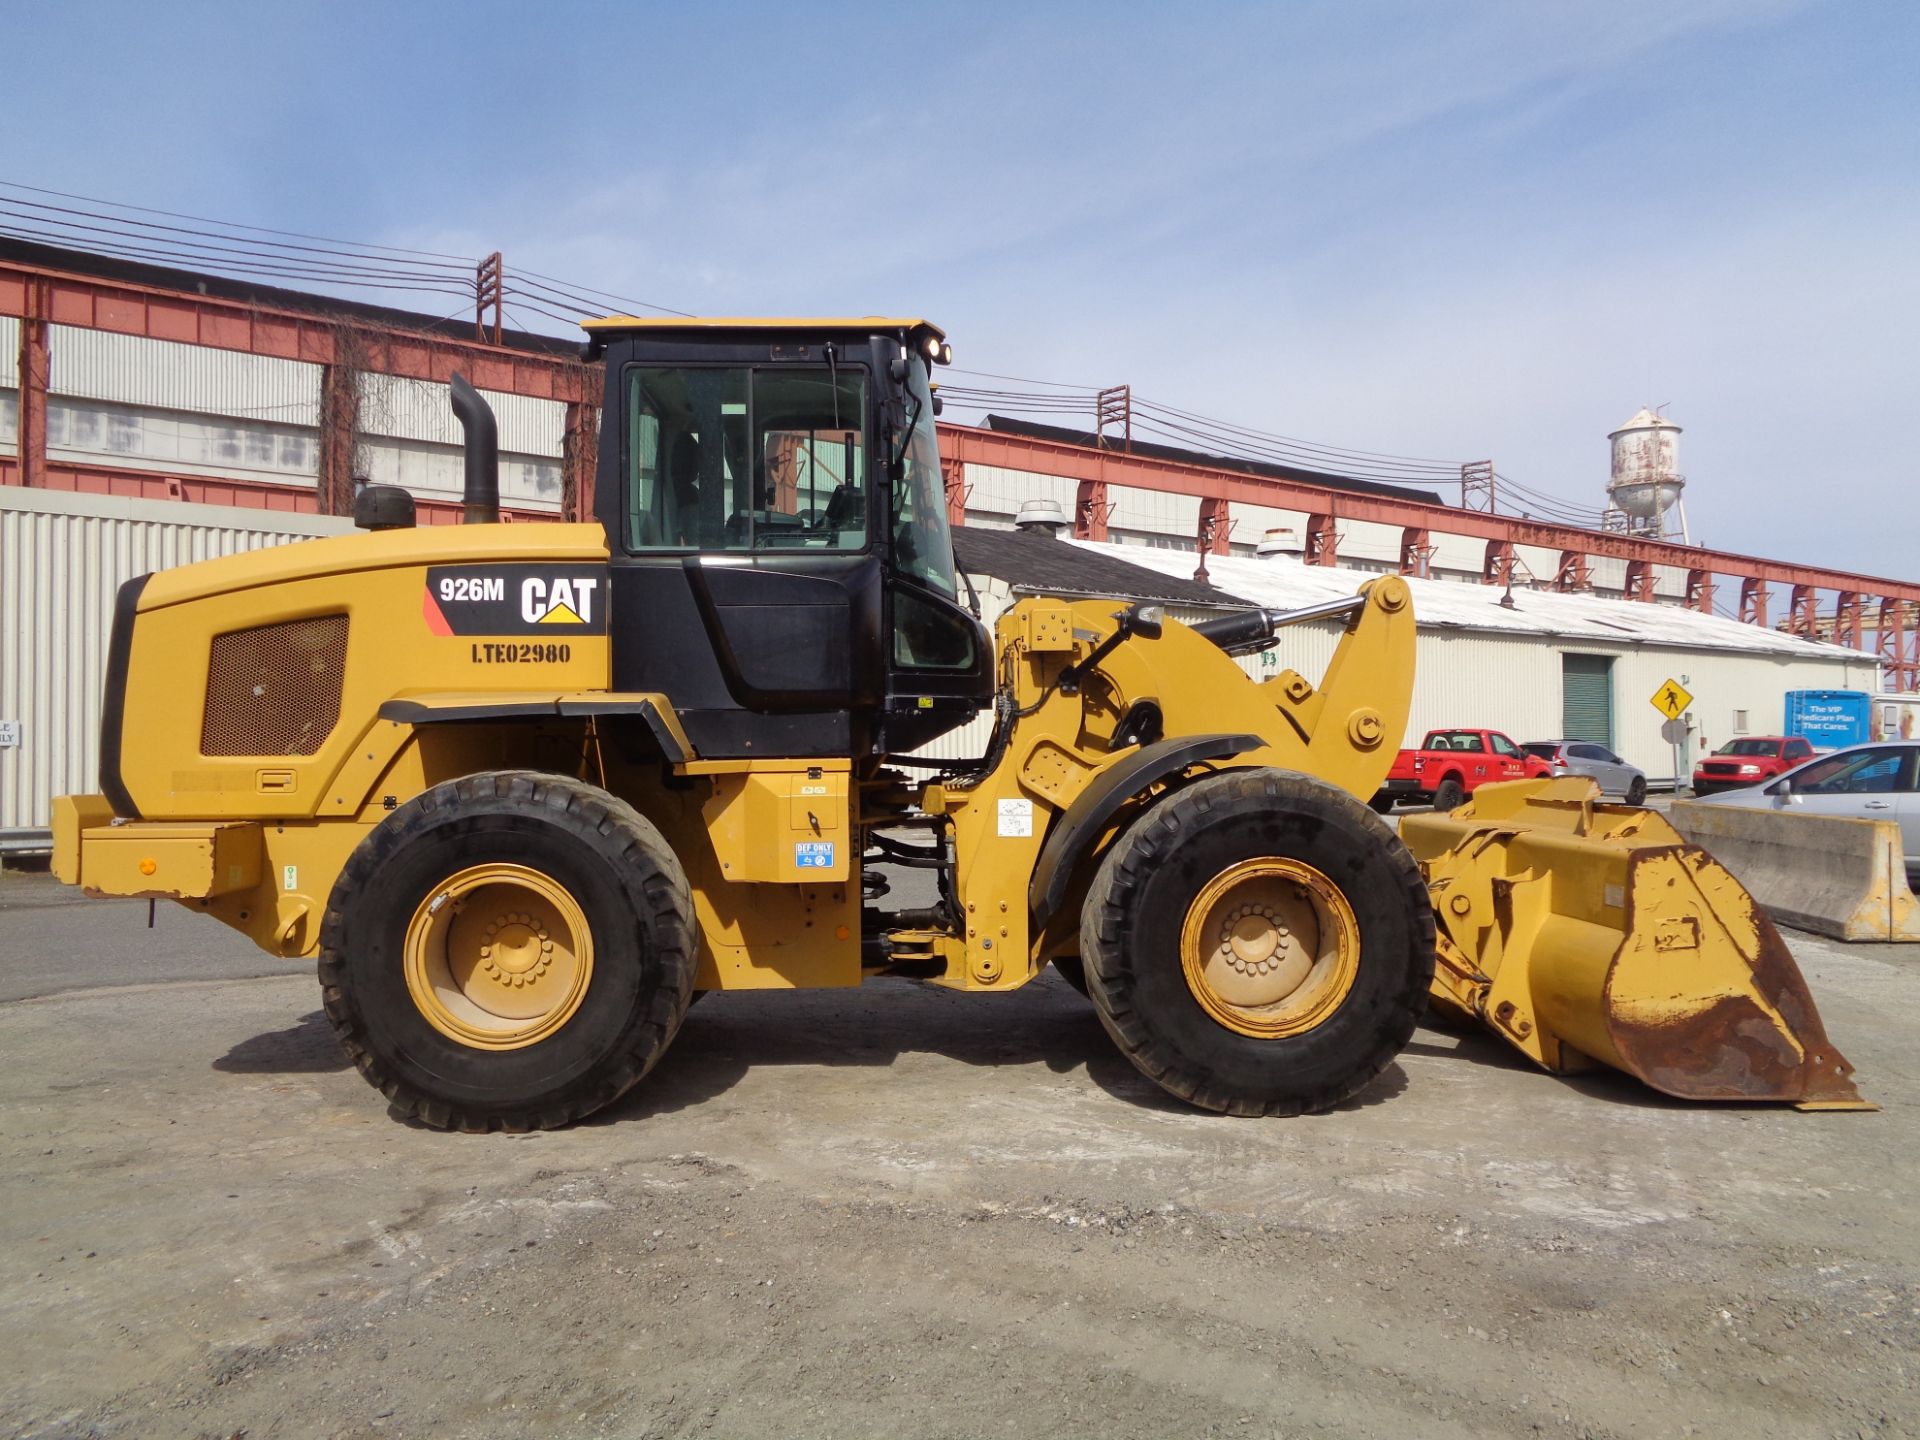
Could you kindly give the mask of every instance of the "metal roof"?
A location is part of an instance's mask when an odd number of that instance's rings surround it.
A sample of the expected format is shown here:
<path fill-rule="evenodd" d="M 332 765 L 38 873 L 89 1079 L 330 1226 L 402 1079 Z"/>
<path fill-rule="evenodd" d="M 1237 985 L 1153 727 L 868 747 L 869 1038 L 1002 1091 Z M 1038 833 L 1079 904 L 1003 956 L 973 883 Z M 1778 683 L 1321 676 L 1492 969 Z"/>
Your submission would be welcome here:
<path fill-rule="evenodd" d="M 1421 630 L 1451 629 L 1623 645 L 1639 645 L 1828 660 L 1877 657 L 1840 646 L 1671 605 L 1542 590 L 1515 589 L 1512 610 L 1500 604 L 1505 592 L 1494 585 L 1407 578 Z M 1289 557 L 1210 556 L 1207 569 L 1215 583 L 1257 605 L 1290 609 L 1352 594 L 1369 576 L 1355 570 L 1309 565 Z M 1178 575 L 1193 565 L 1191 554 L 1076 540 L 1063 540 L 1065 546 L 1109 554 L 1119 551 L 1134 565 Z"/>
<path fill-rule="evenodd" d="M 1644 407 L 1608 435 L 1609 439 L 1628 431 L 1646 429 L 1667 429 L 1677 431 L 1683 430 L 1676 423 L 1658 414 L 1651 407 Z"/>
<path fill-rule="evenodd" d="M 663 332 L 694 330 L 852 331 L 857 332 L 925 330 L 940 339 L 946 339 L 944 331 L 921 317 L 692 317 L 612 315 L 580 322 L 583 329 L 593 332 L 640 330 Z"/>
<path fill-rule="evenodd" d="M 1272 462 L 1225 455 L 1134 438 L 1125 452 L 1137 456 L 1302 482 L 1351 493 L 1385 496 L 1438 506 L 1448 503 L 1436 491 Z M 1111 437 L 1105 442 L 1092 432 L 988 413 L 985 426 L 992 431 L 1099 449 L 1113 449 Z"/>
<path fill-rule="evenodd" d="M 1003 580 L 1016 590 L 1070 597 L 1091 596 L 1237 609 L 1248 603 L 1238 597 L 1189 578 L 1198 558 L 1193 552 L 1157 552 L 1179 562 L 1172 570 L 1132 563 L 1136 555 L 1147 553 L 1145 547 L 1083 546 L 1047 535 L 969 525 L 956 527 L 952 533 L 957 562 L 969 574 Z"/>

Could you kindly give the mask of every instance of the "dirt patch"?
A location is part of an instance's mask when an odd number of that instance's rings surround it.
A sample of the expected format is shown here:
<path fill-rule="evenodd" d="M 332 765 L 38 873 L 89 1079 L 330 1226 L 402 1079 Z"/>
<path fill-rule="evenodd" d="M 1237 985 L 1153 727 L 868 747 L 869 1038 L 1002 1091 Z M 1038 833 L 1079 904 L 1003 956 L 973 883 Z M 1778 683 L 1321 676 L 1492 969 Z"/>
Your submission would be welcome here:
<path fill-rule="evenodd" d="M 113 988 L 0 1006 L 0 1431 L 35 1436 L 581 1435 L 1872 1436 L 1916 1434 L 1920 1246 L 1909 1218 L 1917 1173 L 1911 1026 L 1920 974 L 1875 957 L 1796 946 L 1833 1032 L 1886 1112 L 1862 1117 L 1677 1105 L 1615 1080 L 1559 1081 L 1524 1068 L 1488 1041 L 1425 1030 L 1377 1087 L 1334 1115 L 1299 1121 L 1230 1121 L 1179 1109 L 1117 1059 L 1082 1000 L 1050 978 L 1015 996 L 967 998 L 893 982 L 850 993 L 710 998 L 646 1087 L 593 1124 L 535 1137 L 453 1137 L 398 1125 L 313 1026 L 310 980 Z"/>

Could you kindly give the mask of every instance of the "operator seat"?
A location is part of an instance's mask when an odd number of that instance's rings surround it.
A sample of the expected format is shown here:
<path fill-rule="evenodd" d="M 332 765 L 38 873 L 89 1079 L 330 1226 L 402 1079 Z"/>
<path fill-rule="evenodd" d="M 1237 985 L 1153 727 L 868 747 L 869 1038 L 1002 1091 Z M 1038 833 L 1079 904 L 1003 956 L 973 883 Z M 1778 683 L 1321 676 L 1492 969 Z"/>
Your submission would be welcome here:
<path fill-rule="evenodd" d="M 690 431 L 684 431 L 675 437 L 669 456 L 668 481 L 664 494 L 666 510 L 664 527 L 670 543 L 696 547 L 701 543 L 699 502 L 702 450 L 698 437 Z"/>

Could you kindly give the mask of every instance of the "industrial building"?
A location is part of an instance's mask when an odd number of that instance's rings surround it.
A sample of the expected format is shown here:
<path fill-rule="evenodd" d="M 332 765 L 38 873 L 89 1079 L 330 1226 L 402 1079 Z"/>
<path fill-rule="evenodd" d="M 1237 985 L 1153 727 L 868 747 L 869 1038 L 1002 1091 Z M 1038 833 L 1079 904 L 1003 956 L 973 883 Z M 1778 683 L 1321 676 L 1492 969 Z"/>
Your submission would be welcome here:
<path fill-rule="evenodd" d="M 1021 592 L 1047 589 L 1161 600 L 1187 619 L 1248 603 L 1290 606 L 1349 592 L 1365 574 L 1400 573 L 1414 583 L 1422 636 L 1413 726 L 1487 723 L 1525 740 L 1589 731 L 1659 778 L 1676 763 L 1646 698 L 1669 677 L 1695 692 L 1688 749 L 1778 727 L 1788 689 L 1913 690 L 1920 686 L 1920 585 L 1718 552 L 1686 543 L 1672 421 L 1644 411 L 1614 432 L 1609 524 L 1590 530 L 1445 502 L 1433 491 L 1005 419 L 939 427 L 950 518 L 989 619 Z M 52 795 L 93 787 L 99 686 L 114 587 L 129 576 L 205 556 L 345 531 L 356 478 L 403 486 L 419 498 L 422 524 L 457 519 L 461 456 L 446 381 L 458 369 L 477 383 L 500 417 L 503 504 L 516 522 L 571 517 L 589 512 L 602 377 L 572 344 L 252 284 L 12 240 L 0 241 L 0 847 L 42 845 Z M 1290 665 L 1315 675 L 1331 651 L 1332 632 L 1304 629 L 1250 668 Z M 1052 513 L 1059 537 L 1010 534 L 1025 506 Z M 963 730 L 938 753 L 967 754 L 977 738 Z"/>
<path fill-rule="evenodd" d="M 1609 746 L 1645 770 L 1656 787 L 1688 775 L 1696 755 L 1735 736 L 1777 729 L 1785 693 L 1798 690 L 1873 690 L 1879 678 L 1876 660 L 1861 652 L 1669 606 L 1652 607 L 1604 596 L 1472 586 L 1409 577 L 1420 636 L 1410 733 L 1451 726 L 1485 726 L 1505 730 L 1514 740 L 1581 738 Z M 1248 604 L 1293 610 L 1351 593 L 1355 580 L 1341 570 L 1305 565 L 1293 554 L 1214 557 L 1206 586 L 1189 579 L 1190 557 L 1165 548 L 1041 537 L 1053 527 L 1028 519 L 1025 536 L 993 536 L 972 525 L 955 531 L 957 556 L 974 580 L 988 623 L 1023 594 L 1062 593 L 1161 603 L 1177 618 L 1192 621 Z M 1312 677 L 1324 672 L 1340 633 L 1332 623 L 1289 626 L 1275 648 L 1240 660 L 1256 679 L 1289 667 Z M 1687 738 L 1676 748 L 1661 737 L 1662 715 L 1648 701 L 1670 679 L 1693 694 Z M 956 757 L 980 753 L 988 726 L 982 720 L 939 741 L 932 753 Z"/>

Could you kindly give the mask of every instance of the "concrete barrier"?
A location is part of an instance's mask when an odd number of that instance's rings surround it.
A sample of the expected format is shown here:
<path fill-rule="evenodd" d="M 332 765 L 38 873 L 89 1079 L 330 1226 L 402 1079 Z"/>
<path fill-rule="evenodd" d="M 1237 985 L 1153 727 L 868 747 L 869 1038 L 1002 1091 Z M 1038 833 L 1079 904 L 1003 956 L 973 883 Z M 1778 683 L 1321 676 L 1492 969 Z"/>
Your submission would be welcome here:
<path fill-rule="evenodd" d="M 1847 941 L 1920 941 L 1920 906 L 1907 882 L 1900 829 L 1896 823 L 1812 815 L 1796 809 L 1758 810 L 1676 801 L 1667 818 L 1688 841 L 1707 851 L 1736 877 L 1778 923 Z"/>

